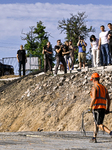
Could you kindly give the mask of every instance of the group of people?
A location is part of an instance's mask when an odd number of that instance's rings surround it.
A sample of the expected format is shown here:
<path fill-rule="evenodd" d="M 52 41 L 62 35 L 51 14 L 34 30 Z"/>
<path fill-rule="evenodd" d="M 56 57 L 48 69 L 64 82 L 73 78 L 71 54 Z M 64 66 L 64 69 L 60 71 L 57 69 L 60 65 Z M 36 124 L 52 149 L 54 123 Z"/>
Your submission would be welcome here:
<path fill-rule="evenodd" d="M 63 65 L 64 71 L 64 73 L 67 73 L 67 65 L 68 63 L 68 67 L 71 73 L 73 67 L 74 57 L 74 52 L 75 48 L 73 47 L 71 39 L 70 41 L 66 41 L 63 45 L 61 42 L 61 40 L 57 40 L 57 45 L 55 45 L 55 46 L 54 50 L 55 48 L 56 58 L 56 64 L 55 71 L 54 75 L 57 75 L 59 64 L 60 66 L 60 61 Z M 45 47 L 43 47 L 43 52 L 42 52 L 44 55 L 44 72 L 46 73 L 48 69 L 49 66 L 49 70 L 52 71 L 52 56 L 53 52 L 51 46 L 50 47 L 50 43 L 49 41 Z"/>
<path fill-rule="evenodd" d="M 109 31 L 106 31 L 104 25 L 100 26 L 101 32 L 99 35 L 99 39 L 97 38 L 93 35 L 91 35 L 90 39 L 92 50 L 92 54 L 93 58 L 92 65 L 94 67 L 98 67 L 99 65 L 104 66 L 111 65 L 112 51 L 112 24 L 110 23 L 108 23 L 108 25 Z"/>
<path fill-rule="evenodd" d="M 104 25 L 100 26 L 101 32 L 99 35 L 99 39 L 94 36 L 96 35 L 91 35 L 90 38 L 90 42 L 92 50 L 92 66 L 94 67 L 111 65 L 112 53 L 112 24 L 110 23 L 108 23 L 108 25 L 109 31 L 106 31 Z M 60 62 L 62 63 L 63 67 L 64 73 L 67 73 L 67 65 L 69 70 L 71 74 L 71 72 L 73 68 L 74 62 L 74 52 L 76 49 L 75 45 L 74 47 L 71 40 L 70 41 L 66 41 L 64 42 L 66 43 L 62 44 L 60 39 L 58 40 L 57 41 L 57 46 L 56 44 L 54 48 L 56 55 L 56 62 L 55 71 L 54 75 L 57 75 L 59 64 L 60 66 Z M 84 40 L 84 36 L 80 36 L 77 44 L 78 48 L 78 55 L 79 69 L 80 71 L 83 64 L 83 68 L 85 68 L 86 56 L 86 50 L 87 44 Z M 48 69 L 51 71 L 52 71 L 52 55 L 53 53 L 52 48 L 50 42 L 47 42 L 47 46 L 46 44 L 43 48 L 44 60 L 44 72 L 46 73 Z M 25 51 L 23 49 L 23 45 L 21 45 L 20 48 L 21 49 L 17 51 L 17 59 L 19 63 L 19 74 L 21 77 L 21 67 L 23 64 L 23 75 L 25 75 L 25 63 L 27 62 L 26 55 Z"/>
<path fill-rule="evenodd" d="M 100 26 L 101 32 L 99 35 L 99 39 L 94 36 L 96 35 L 91 35 L 90 38 L 90 42 L 92 50 L 92 67 L 104 66 L 111 65 L 112 51 L 112 24 L 110 23 L 108 23 L 108 25 L 109 31 L 106 31 L 104 25 Z M 73 46 L 72 41 L 67 41 L 63 44 L 62 45 L 61 40 L 57 40 L 57 44 L 54 49 L 55 49 L 56 55 L 56 64 L 55 71 L 54 75 L 56 75 L 58 71 L 58 69 L 60 62 L 63 64 L 64 69 L 64 73 L 67 73 L 67 65 L 70 72 L 72 71 L 74 62 L 74 51 L 77 49 Z M 80 36 L 77 44 L 78 48 L 78 55 L 79 69 L 81 70 L 82 65 L 83 63 L 83 68 L 85 68 L 86 56 L 86 50 L 87 44 L 84 40 L 84 37 L 82 36 Z M 43 54 L 45 55 L 44 60 L 44 72 L 47 72 L 48 65 L 49 66 L 49 70 L 52 71 L 52 61 L 51 56 L 53 53 L 52 49 L 50 45 L 50 42 L 48 42 L 46 46 L 43 49 Z"/>

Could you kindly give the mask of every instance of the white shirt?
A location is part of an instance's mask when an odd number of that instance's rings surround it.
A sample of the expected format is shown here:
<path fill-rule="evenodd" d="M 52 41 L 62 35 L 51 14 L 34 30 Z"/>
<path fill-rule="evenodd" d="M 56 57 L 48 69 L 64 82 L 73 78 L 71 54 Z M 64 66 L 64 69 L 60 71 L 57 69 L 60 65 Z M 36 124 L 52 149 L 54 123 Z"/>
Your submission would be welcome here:
<path fill-rule="evenodd" d="M 92 50 L 97 50 L 98 48 L 98 43 L 99 41 L 96 37 L 96 41 L 93 41 L 91 42 L 92 46 Z"/>
<path fill-rule="evenodd" d="M 99 38 L 101 38 L 101 44 L 107 44 L 108 42 L 108 31 L 103 31 L 105 32 L 101 32 L 99 35 Z"/>

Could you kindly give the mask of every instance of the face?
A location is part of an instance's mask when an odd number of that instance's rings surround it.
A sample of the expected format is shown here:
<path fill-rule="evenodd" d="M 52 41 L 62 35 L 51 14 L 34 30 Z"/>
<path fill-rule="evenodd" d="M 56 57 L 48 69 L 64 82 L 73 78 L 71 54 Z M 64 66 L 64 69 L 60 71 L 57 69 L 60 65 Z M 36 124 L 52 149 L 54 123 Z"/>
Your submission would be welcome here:
<path fill-rule="evenodd" d="M 69 45 L 72 45 L 72 42 L 70 40 Z"/>
<path fill-rule="evenodd" d="M 92 80 L 92 84 L 96 83 L 95 82 L 94 77 Z"/>
<path fill-rule="evenodd" d="M 48 42 L 47 44 L 48 48 L 50 46 L 50 42 Z"/>
<path fill-rule="evenodd" d="M 96 41 L 94 40 L 96 39 L 92 38 L 93 41 Z"/>
<path fill-rule="evenodd" d="M 104 31 L 105 28 L 104 27 L 100 27 L 101 31 Z"/>
<path fill-rule="evenodd" d="M 68 46 L 68 42 L 64 42 L 66 43 L 64 44 Z"/>
<path fill-rule="evenodd" d="M 108 27 L 110 30 L 112 27 L 112 25 L 109 24 Z"/>
<path fill-rule="evenodd" d="M 61 43 L 60 39 L 58 42 L 57 40 L 57 45 L 60 45 Z"/>
<path fill-rule="evenodd" d="M 21 51 L 23 48 L 22 44 L 20 47 Z"/>

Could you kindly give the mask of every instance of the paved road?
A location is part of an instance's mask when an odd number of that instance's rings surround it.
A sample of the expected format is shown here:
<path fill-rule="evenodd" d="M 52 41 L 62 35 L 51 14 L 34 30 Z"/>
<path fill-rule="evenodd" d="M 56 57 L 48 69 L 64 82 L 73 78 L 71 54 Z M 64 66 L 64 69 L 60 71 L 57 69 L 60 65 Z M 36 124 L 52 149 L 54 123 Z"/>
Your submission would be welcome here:
<path fill-rule="evenodd" d="M 89 143 L 89 141 L 92 136 L 92 132 L 88 132 L 86 137 L 85 137 L 79 132 L 65 131 L 67 132 L 26 132 L 8 133 L 0 133 L 0 150 L 111 150 L 112 148 L 112 139 L 108 136 L 110 135 L 99 133 L 98 136 L 98 140 L 97 138 L 98 143 Z"/>

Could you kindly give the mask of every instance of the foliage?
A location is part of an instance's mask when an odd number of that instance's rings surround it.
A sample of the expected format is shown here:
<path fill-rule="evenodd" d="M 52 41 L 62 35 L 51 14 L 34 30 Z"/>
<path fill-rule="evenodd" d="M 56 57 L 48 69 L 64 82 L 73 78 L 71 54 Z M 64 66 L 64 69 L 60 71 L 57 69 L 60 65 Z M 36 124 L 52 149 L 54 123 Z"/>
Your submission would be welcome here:
<path fill-rule="evenodd" d="M 26 36 L 24 39 L 22 36 L 22 40 L 26 40 L 27 42 L 28 43 L 24 45 L 24 47 L 27 51 L 27 57 L 31 56 L 29 55 L 34 56 L 36 56 L 40 58 L 41 60 L 42 58 L 42 66 L 43 68 L 44 60 L 42 52 L 43 48 L 46 44 L 47 44 L 49 35 L 47 34 L 49 33 L 45 32 L 46 27 L 45 27 L 41 21 L 39 21 L 38 23 L 37 21 L 37 26 L 35 27 L 33 26 L 29 28 L 32 30 L 27 33 L 28 34 L 22 33 L 26 35 Z"/>
<path fill-rule="evenodd" d="M 68 40 L 72 40 L 74 45 L 77 45 L 79 35 L 80 36 L 84 36 L 85 39 L 88 35 L 89 37 L 89 33 L 92 32 L 96 31 L 94 30 L 96 29 L 92 28 L 92 26 L 89 28 L 87 28 L 86 22 L 88 21 L 84 20 L 88 17 L 85 15 L 85 12 L 81 12 L 83 13 L 79 13 L 76 15 L 71 14 L 71 15 L 70 19 L 65 20 L 64 18 L 62 21 L 58 21 L 58 29 L 61 29 L 61 34 L 62 32 L 66 33 L 66 39 Z"/>
<path fill-rule="evenodd" d="M 66 35 L 66 38 L 65 39 L 69 41 L 70 40 L 72 40 L 73 45 L 76 47 L 77 47 L 77 44 L 79 36 L 84 36 L 82 37 L 86 38 L 88 37 L 90 32 L 95 32 L 95 30 L 91 25 L 90 28 L 87 28 L 86 22 L 88 21 L 84 20 L 88 17 L 85 14 L 85 12 L 81 12 L 83 13 L 79 13 L 76 15 L 71 14 L 71 17 L 68 19 L 67 20 L 63 19 L 62 21 L 58 21 L 58 29 L 61 30 L 61 34 L 63 31 Z M 77 58 L 76 57 L 77 55 L 78 57 L 78 51 L 76 51 L 75 54 L 76 54 L 75 56 L 75 63 Z"/>

